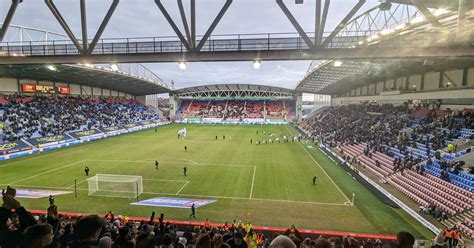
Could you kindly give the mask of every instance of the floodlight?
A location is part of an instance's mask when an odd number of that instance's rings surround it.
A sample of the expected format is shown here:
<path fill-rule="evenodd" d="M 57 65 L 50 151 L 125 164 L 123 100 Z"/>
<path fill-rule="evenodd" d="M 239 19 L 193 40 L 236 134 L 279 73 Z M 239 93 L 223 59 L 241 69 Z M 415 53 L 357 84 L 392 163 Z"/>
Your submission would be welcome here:
<path fill-rule="evenodd" d="M 113 71 L 118 71 L 119 69 L 118 65 L 116 64 L 111 64 L 110 67 L 112 70 Z"/>
<path fill-rule="evenodd" d="M 334 62 L 334 66 L 337 67 L 343 66 L 341 65 L 343 64 L 342 61 L 338 61 L 338 60 Z"/>
<path fill-rule="evenodd" d="M 259 60 L 255 60 L 253 63 L 253 68 L 256 69 L 260 69 L 261 67 L 261 62 Z"/>

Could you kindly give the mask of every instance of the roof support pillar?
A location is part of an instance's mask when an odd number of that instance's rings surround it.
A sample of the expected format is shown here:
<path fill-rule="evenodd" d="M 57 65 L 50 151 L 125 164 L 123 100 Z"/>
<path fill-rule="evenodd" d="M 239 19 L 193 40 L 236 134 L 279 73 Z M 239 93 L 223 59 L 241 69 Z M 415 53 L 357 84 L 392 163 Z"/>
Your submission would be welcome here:
<path fill-rule="evenodd" d="M 411 1 L 420 11 L 423 15 L 432 25 L 436 27 L 440 27 L 442 26 L 440 22 L 437 19 L 428 9 L 422 0 L 411 0 Z"/>
<path fill-rule="evenodd" d="M 343 19 L 339 24 L 324 41 L 322 45 L 322 47 L 327 47 L 327 46 L 333 39 L 347 24 L 350 20 L 364 4 L 367 1 L 365 0 L 360 0 Z"/>
<path fill-rule="evenodd" d="M 10 8 L 5 18 L 2 26 L 0 30 L 0 42 L 3 41 L 5 35 L 7 31 L 13 17 L 15 12 L 18 5 L 21 1 L 19 0 L 12 0 L 12 2 L 10 6 Z"/>
<path fill-rule="evenodd" d="M 298 22 L 283 2 L 283 0 L 276 0 L 277 3 L 286 16 L 297 31 L 303 40 L 307 45 L 310 49 L 314 48 L 314 45 L 310 38 L 307 35 L 303 29 L 299 24 Z"/>
<path fill-rule="evenodd" d="M 223 16 L 232 3 L 234 1 L 232 0 L 227 0 L 226 2 L 206 32 L 200 41 L 195 50 L 198 52 L 200 51 L 217 25 L 220 21 Z"/>

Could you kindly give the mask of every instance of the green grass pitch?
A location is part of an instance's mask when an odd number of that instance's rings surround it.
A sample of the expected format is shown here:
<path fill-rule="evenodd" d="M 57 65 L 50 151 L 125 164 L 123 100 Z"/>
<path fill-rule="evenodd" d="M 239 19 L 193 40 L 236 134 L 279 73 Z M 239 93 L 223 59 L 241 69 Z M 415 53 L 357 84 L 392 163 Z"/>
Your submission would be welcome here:
<path fill-rule="evenodd" d="M 153 211 L 165 213 L 167 219 L 188 220 L 190 210 L 186 209 L 164 208 L 129 205 L 134 199 L 88 196 L 86 177 L 83 170 L 86 165 L 91 169 L 90 175 L 105 174 L 139 175 L 143 177 L 144 193 L 139 196 L 141 200 L 161 196 L 206 199 L 213 199 L 217 202 L 197 209 L 197 221 L 202 221 L 206 218 L 219 223 L 236 219 L 251 222 L 256 225 L 287 227 L 293 224 L 300 228 L 385 234 L 393 234 L 401 230 L 411 231 L 418 238 L 429 237 L 429 232 L 402 211 L 385 205 L 330 160 L 318 149 L 306 141 L 260 145 L 250 144 L 250 138 L 254 141 L 268 139 L 262 132 L 286 135 L 297 133 L 293 126 L 170 125 L 158 128 L 157 134 L 153 129 L 133 133 L 13 160 L 0 162 L 0 185 L 11 185 L 18 188 L 72 190 L 77 179 L 78 199 L 72 194 L 56 196 L 56 203 L 60 211 L 103 214 L 112 209 L 114 213 L 145 218 Z M 43 210 L 48 207 L 48 199 L 20 199 L 27 208 Z M 185 126 L 188 130 L 188 137 L 177 140 L 177 131 Z M 188 167 L 188 177 L 183 176 L 183 166 Z M 159 171 L 155 169 L 154 160 L 160 161 Z M 311 185 L 314 174 L 318 177 L 316 185 Z M 352 193 L 356 194 L 354 205 L 350 204 Z M 184 152 L 184 146 L 188 146 L 188 151 Z"/>

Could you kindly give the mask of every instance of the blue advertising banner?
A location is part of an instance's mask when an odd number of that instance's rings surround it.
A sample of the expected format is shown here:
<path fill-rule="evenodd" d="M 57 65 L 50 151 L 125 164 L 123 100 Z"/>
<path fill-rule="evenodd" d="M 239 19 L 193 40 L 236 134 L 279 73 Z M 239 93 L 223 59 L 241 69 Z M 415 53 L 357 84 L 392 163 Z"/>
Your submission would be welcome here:
<path fill-rule="evenodd" d="M 28 140 L 29 143 L 35 146 L 44 145 L 51 145 L 63 143 L 72 141 L 73 139 L 70 137 L 66 135 L 55 135 L 53 136 L 45 137 L 33 138 Z"/>
<path fill-rule="evenodd" d="M 4 154 L 3 155 L 20 151 L 29 150 L 33 148 L 28 144 L 21 140 L 17 140 L 19 141 L 7 142 L 3 144 L 0 144 L 0 154 Z"/>
<path fill-rule="evenodd" d="M 194 202 L 196 208 L 201 207 L 212 203 L 217 201 L 213 200 L 192 199 L 186 198 L 181 198 L 159 197 L 155 197 L 157 198 L 153 198 L 133 203 L 130 204 L 132 205 L 151 206 L 160 207 L 183 208 L 190 208 Z"/>
<path fill-rule="evenodd" d="M 104 133 L 96 129 L 90 129 L 92 130 L 75 131 L 69 132 L 69 136 L 70 135 L 75 138 L 78 139 L 84 138 L 88 137 L 93 136 L 103 135 Z"/>
<path fill-rule="evenodd" d="M 67 194 L 74 193 L 71 191 L 58 191 L 48 190 L 30 189 L 17 189 L 16 192 L 16 197 L 21 198 L 27 198 L 36 199 L 40 198 L 49 197 L 49 195 L 54 195 L 52 196 Z"/>

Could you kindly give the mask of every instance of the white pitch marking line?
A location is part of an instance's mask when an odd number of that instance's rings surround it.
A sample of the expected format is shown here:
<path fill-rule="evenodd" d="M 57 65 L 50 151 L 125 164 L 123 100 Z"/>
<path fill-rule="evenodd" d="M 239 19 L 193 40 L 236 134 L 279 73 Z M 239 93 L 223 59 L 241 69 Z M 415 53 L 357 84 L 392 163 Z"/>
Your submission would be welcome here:
<path fill-rule="evenodd" d="M 156 181 L 173 182 L 180 182 L 184 183 L 189 181 L 181 180 L 177 180 L 161 179 L 143 179 L 143 181 Z M 78 185 L 88 180 L 86 179 L 88 178 L 85 179 L 78 182 L 77 183 L 76 185 Z M 69 186 L 66 188 L 71 188 L 75 185 L 73 184 Z"/>
<path fill-rule="evenodd" d="M 188 182 L 190 181 L 184 180 L 178 180 L 162 179 L 142 179 L 145 181 L 158 181 L 173 182 L 181 182 L 183 183 Z"/>
<path fill-rule="evenodd" d="M 35 178 L 39 176 L 44 175 L 50 173 L 54 171 L 60 170 L 67 167 L 83 162 L 87 161 L 85 160 L 81 160 L 60 167 L 38 174 L 32 176 L 19 180 L 9 183 L 11 185 L 16 184 L 16 183 L 24 181 Z"/>
<path fill-rule="evenodd" d="M 87 161 L 92 162 L 109 162 L 128 163 L 139 163 L 152 162 L 156 160 L 135 160 L 137 161 L 131 160 L 114 160 L 94 159 L 87 159 Z M 192 161 L 192 164 L 199 165 L 210 165 L 220 166 L 239 167 L 254 167 L 253 165 L 249 165 L 231 164 L 214 163 L 198 162 L 195 161 L 189 160 Z M 186 163 L 180 162 L 161 162 L 159 163 L 166 164 L 184 164 Z"/>
<path fill-rule="evenodd" d="M 56 152 L 39 156 L 23 160 L 13 162 L 1 165 L 0 166 L 0 167 L 4 167 L 10 165 L 24 162 L 34 160 L 41 158 L 50 156 L 55 155 L 58 153 L 63 152 L 71 151 L 73 150 L 85 148 L 82 146 L 79 147 L 75 147 L 68 150 L 65 150 L 62 148 L 56 151 L 59 151 L 57 152 Z M 64 150 L 61 150 L 62 149 Z"/>
<path fill-rule="evenodd" d="M 324 205 L 341 206 L 350 207 L 353 205 L 348 205 L 344 204 L 336 203 L 312 202 L 306 201 L 283 200 L 273 199 L 253 198 L 251 199 L 243 197 L 238 197 L 216 196 L 201 195 L 185 194 L 179 194 L 180 196 L 191 197 L 215 198 L 218 199 L 232 199 L 241 200 L 264 201 L 278 202 L 287 203 L 310 204 L 320 205 Z M 67 190 L 67 188 L 61 187 L 49 187 L 45 186 L 25 185 L 16 185 L 4 184 L 0 184 L 1 185 L 8 185 L 16 187 L 27 188 L 39 188 L 63 190 Z M 171 193 L 149 192 L 142 192 L 145 194 L 160 195 L 175 196 L 176 194 Z M 84 191 L 89 191 L 85 188 L 77 188 L 77 190 Z"/>
<path fill-rule="evenodd" d="M 256 166 L 254 166 L 252 181 L 252 185 L 251 186 L 249 199 L 252 199 L 254 185 L 256 172 Z"/>
<path fill-rule="evenodd" d="M 335 186 L 344 197 L 347 201 L 348 202 L 350 202 L 350 200 L 339 187 L 334 181 L 322 167 L 308 151 L 300 142 L 298 142 L 300 146 L 306 153 L 311 159 L 324 173 Z M 293 134 L 291 130 L 286 125 L 287 130 L 291 133 Z"/>
<path fill-rule="evenodd" d="M 67 187 L 67 188 L 71 188 L 75 185 L 78 185 L 86 181 L 87 179 L 88 178 L 85 179 L 80 181 Z"/>
<path fill-rule="evenodd" d="M 189 181 L 185 181 L 187 182 L 179 189 L 175 195 L 179 195 L 180 192 L 188 185 Z"/>

